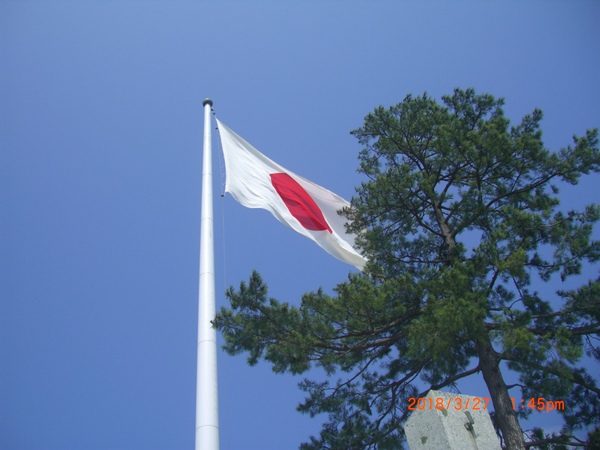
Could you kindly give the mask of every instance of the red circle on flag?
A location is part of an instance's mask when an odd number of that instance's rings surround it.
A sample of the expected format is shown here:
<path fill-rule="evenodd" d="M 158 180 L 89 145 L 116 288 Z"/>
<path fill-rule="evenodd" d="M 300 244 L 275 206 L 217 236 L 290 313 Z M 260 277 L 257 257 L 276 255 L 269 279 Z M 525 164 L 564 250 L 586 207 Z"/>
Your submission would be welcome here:
<path fill-rule="evenodd" d="M 294 179 L 288 173 L 274 173 L 270 175 L 272 184 L 277 192 L 292 215 L 304 228 L 314 231 L 322 231 L 326 230 L 332 233 L 331 229 L 319 207 L 307 191 Z"/>

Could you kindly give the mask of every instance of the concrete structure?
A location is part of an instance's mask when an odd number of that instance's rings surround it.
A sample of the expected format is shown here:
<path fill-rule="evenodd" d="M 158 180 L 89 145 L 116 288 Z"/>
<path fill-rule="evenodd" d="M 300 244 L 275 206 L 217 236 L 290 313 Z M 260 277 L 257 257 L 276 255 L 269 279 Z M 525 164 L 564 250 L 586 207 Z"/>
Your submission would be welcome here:
<path fill-rule="evenodd" d="M 414 411 L 407 421 L 404 428 L 410 450 L 501 450 L 499 439 L 492 424 L 487 408 L 491 406 L 490 399 L 431 390 L 426 397 L 418 399 L 410 399 L 408 407 Z"/>

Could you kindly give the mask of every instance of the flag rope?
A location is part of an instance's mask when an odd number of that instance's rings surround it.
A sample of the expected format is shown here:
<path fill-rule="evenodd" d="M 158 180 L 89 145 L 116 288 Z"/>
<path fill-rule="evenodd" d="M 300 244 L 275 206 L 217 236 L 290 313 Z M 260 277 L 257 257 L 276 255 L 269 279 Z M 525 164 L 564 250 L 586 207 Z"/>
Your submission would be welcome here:
<path fill-rule="evenodd" d="M 219 164 L 219 172 L 221 208 L 221 246 L 223 289 L 224 294 L 227 290 L 227 262 L 226 239 L 226 217 L 225 210 L 226 206 L 225 199 L 225 164 L 221 139 L 217 131 L 218 141 L 218 148 L 217 152 Z M 222 400 L 225 405 L 229 405 L 229 397 L 231 379 L 230 372 L 229 359 L 225 358 L 221 368 L 224 387 L 222 390 Z M 226 413 L 221 416 L 223 420 L 226 429 L 230 429 L 231 417 L 231 408 L 225 408 Z M 231 440 L 230 433 L 226 433 L 224 445 L 226 449 L 231 449 Z M 216 111 L 212 107 L 212 114 L 216 117 Z M 215 128 L 218 132 L 218 124 Z"/>

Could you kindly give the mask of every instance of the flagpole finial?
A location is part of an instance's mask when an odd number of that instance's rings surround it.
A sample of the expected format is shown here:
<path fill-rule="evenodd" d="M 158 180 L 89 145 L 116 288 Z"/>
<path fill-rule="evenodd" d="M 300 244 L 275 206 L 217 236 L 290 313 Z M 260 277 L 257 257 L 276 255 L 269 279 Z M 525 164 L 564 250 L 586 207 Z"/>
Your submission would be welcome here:
<path fill-rule="evenodd" d="M 209 104 L 212 108 L 213 102 L 210 98 L 206 98 L 205 100 L 204 98 L 202 105 L 205 106 L 208 104 L 208 106 Z"/>

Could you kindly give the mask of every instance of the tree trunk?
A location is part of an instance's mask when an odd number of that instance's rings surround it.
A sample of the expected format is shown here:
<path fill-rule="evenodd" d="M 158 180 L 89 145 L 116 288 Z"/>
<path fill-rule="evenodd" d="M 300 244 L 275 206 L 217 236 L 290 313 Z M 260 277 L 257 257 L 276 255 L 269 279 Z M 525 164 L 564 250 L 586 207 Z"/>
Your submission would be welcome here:
<path fill-rule="evenodd" d="M 499 367 L 500 359 L 492 346 L 489 336 L 485 335 L 482 339 L 476 342 L 479 359 L 479 363 L 483 377 L 490 393 L 495 412 L 495 420 L 502 434 L 506 450 L 525 450 L 525 444 L 522 431 L 515 412 L 509 395 L 508 390 Z"/>
<path fill-rule="evenodd" d="M 525 450 L 525 444 L 522 431 L 515 412 L 505 383 L 499 367 L 500 359 L 492 346 L 489 336 L 485 334 L 476 344 L 479 358 L 479 365 L 493 402 L 497 424 L 502 434 L 506 450 Z M 450 260 L 457 244 L 435 197 L 432 201 L 437 221 L 450 254 Z"/>

